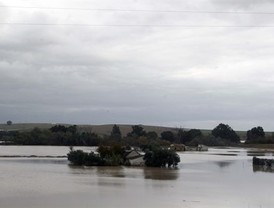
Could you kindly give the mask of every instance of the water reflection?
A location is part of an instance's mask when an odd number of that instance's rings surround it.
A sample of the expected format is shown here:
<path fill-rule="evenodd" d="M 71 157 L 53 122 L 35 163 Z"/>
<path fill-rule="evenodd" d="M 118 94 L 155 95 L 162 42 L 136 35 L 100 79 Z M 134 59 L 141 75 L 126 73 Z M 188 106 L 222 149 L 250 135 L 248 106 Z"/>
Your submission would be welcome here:
<path fill-rule="evenodd" d="M 98 176 L 109 177 L 117 177 L 122 178 L 126 177 L 124 169 L 124 167 L 120 166 L 116 166 L 118 167 L 97 167 L 96 172 L 96 173 Z"/>
<path fill-rule="evenodd" d="M 100 178 L 99 177 L 97 184 L 99 187 L 102 186 L 112 187 L 113 186 L 117 187 L 121 187 L 125 185 L 125 182 L 118 180 L 120 181 L 116 180 L 108 180 Z"/>
<path fill-rule="evenodd" d="M 68 159 L 62 159 L 54 158 L 50 159 L 30 158 L 2 158 L 0 159 L 1 163 L 16 163 L 31 164 L 35 165 L 36 164 L 46 164 L 44 165 L 53 164 L 59 164 L 63 165 L 68 163 L 67 160 Z"/>
<path fill-rule="evenodd" d="M 114 167 L 109 166 L 105 167 L 84 167 L 78 166 L 68 165 L 69 169 L 70 169 L 72 174 L 80 174 L 87 175 L 85 174 L 95 175 L 102 178 L 140 178 L 156 180 L 176 180 L 178 177 L 179 173 L 179 169 L 172 168 L 172 169 L 164 168 L 160 168 L 138 167 L 126 167 L 122 166 Z"/>
<path fill-rule="evenodd" d="M 97 182 L 98 186 L 105 186 L 116 187 L 120 186 L 120 187 L 125 185 L 125 175 L 123 170 L 124 169 L 119 167 L 117 168 L 111 168 L 113 167 L 107 168 L 103 168 L 99 167 L 101 168 L 97 168 L 96 175 L 99 176 Z"/>
<path fill-rule="evenodd" d="M 239 154 L 229 153 L 215 153 L 210 155 L 224 156 L 236 156 Z"/>
<path fill-rule="evenodd" d="M 78 166 L 73 165 L 69 164 L 68 165 L 69 169 L 71 174 L 76 175 L 85 175 L 92 172 L 94 169 L 94 167 Z"/>
<path fill-rule="evenodd" d="M 178 169 L 173 169 L 155 168 L 144 168 L 143 171 L 144 177 L 145 179 L 160 180 L 176 180 L 178 177 L 179 173 Z"/>
<path fill-rule="evenodd" d="M 274 167 L 263 166 L 253 165 L 253 172 L 267 172 L 274 173 Z"/>
<path fill-rule="evenodd" d="M 235 161 L 216 161 L 215 164 L 216 164 L 221 168 L 225 168 L 233 164 Z"/>

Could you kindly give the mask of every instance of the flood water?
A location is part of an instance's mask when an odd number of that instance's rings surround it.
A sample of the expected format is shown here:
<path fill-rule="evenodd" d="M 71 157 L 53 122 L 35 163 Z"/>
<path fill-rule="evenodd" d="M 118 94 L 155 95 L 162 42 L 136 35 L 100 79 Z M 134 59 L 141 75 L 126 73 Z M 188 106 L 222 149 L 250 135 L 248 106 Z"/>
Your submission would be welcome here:
<path fill-rule="evenodd" d="M 264 152 L 257 150 L 253 150 L 230 148 L 210 148 L 208 152 L 188 152 L 180 153 L 181 161 L 177 169 L 169 169 L 134 167 L 74 167 L 69 165 L 66 158 L 57 158 L 59 156 L 65 156 L 69 150 L 69 147 L 35 146 L 0 146 L 0 207 L 7 208 L 97 208 L 142 208 L 146 207 L 171 208 L 274 208 L 273 190 L 274 182 L 274 173 L 252 167 L 252 157 L 257 154 L 261 157 L 274 158 L 272 152 Z M 36 158 L 18 157 L 31 155 L 42 156 Z M 94 148 L 84 147 L 86 151 Z M 43 156 L 52 156 L 56 158 L 49 158 Z"/>

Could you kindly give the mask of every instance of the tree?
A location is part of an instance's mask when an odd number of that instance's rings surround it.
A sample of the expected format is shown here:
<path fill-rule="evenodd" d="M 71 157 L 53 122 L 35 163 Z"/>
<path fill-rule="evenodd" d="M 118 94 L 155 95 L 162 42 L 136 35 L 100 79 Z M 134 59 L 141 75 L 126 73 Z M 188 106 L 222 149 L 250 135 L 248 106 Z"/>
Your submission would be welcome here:
<path fill-rule="evenodd" d="M 178 130 L 178 131 L 176 135 L 176 141 L 179 143 L 181 143 L 185 144 L 188 140 L 188 138 L 186 136 L 186 131 L 183 131 L 185 130 L 181 128 L 179 129 Z"/>
<path fill-rule="evenodd" d="M 175 137 L 173 133 L 174 132 L 168 131 L 163 131 L 161 134 L 161 138 L 164 140 L 171 141 L 169 142 L 174 142 L 175 141 Z"/>
<path fill-rule="evenodd" d="M 119 139 L 117 140 L 121 139 L 122 136 L 121 133 L 119 126 L 118 126 L 115 124 L 112 129 L 111 134 L 111 138 L 115 139 Z"/>
<path fill-rule="evenodd" d="M 77 130 L 77 126 L 75 125 L 71 125 L 73 126 L 69 126 L 66 130 L 68 132 L 73 133 L 71 134 L 76 134 Z"/>
<path fill-rule="evenodd" d="M 115 166 L 118 165 L 122 165 L 123 163 L 123 156 L 125 153 L 124 148 L 123 148 L 118 144 L 110 146 L 104 146 L 100 145 L 97 150 L 97 151 L 100 155 L 101 158 L 105 161 L 107 165 Z"/>
<path fill-rule="evenodd" d="M 202 134 L 201 130 L 197 129 L 190 129 L 187 133 L 187 137 L 191 139 L 190 140 L 194 139 L 195 138 L 201 137 L 202 135 Z"/>
<path fill-rule="evenodd" d="M 158 138 L 158 134 L 154 131 L 149 131 L 149 133 L 148 131 L 146 135 L 148 139 L 153 139 L 154 140 Z"/>
<path fill-rule="evenodd" d="M 93 152 L 88 153 L 83 151 L 84 150 L 73 150 L 72 146 L 70 149 L 70 152 L 66 155 L 68 156 L 68 160 L 74 165 L 78 165 L 79 166 L 83 165 L 90 166 L 98 166 L 105 165 L 105 160 L 98 155 Z"/>
<path fill-rule="evenodd" d="M 223 124 L 221 123 L 212 130 L 212 135 L 217 138 L 219 137 L 220 138 L 228 140 L 231 142 L 235 143 L 239 143 L 240 142 L 240 138 L 239 137 L 236 133 L 229 125 L 225 124 Z"/>
<path fill-rule="evenodd" d="M 184 131 L 183 129 L 179 129 L 177 133 L 177 141 L 178 139 L 179 143 L 181 143 L 185 144 L 191 142 L 193 139 L 198 138 L 202 136 L 202 132 L 200 130 L 196 129 L 191 129 L 188 131 Z"/>
<path fill-rule="evenodd" d="M 67 130 L 67 128 L 63 125 L 56 125 L 52 127 L 51 126 L 50 131 L 55 133 L 58 132 L 64 132 L 64 134 Z"/>
<path fill-rule="evenodd" d="M 54 133 L 60 132 L 67 133 L 65 132 L 70 132 L 72 134 L 76 134 L 77 130 L 77 126 L 75 125 L 74 125 L 67 127 L 63 125 L 56 125 L 52 127 L 51 126 L 50 131 Z"/>
<path fill-rule="evenodd" d="M 12 125 L 12 121 L 8 120 L 10 121 L 7 121 L 7 125 Z"/>
<path fill-rule="evenodd" d="M 151 167 L 167 167 L 165 166 L 172 167 L 170 166 L 176 167 L 180 161 L 180 157 L 179 156 L 176 152 L 171 150 L 165 149 L 159 147 L 155 147 L 147 151 L 144 157 L 145 163 L 146 166 Z"/>
<path fill-rule="evenodd" d="M 134 125 L 133 127 L 132 125 L 132 131 L 130 133 L 129 132 L 127 136 L 130 137 L 136 137 L 145 136 L 146 134 L 146 133 L 143 128 L 142 126 L 138 125 Z"/>
<path fill-rule="evenodd" d="M 265 133 L 263 128 L 260 126 L 256 127 L 255 127 L 250 130 L 247 131 L 247 141 L 257 140 L 259 139 L 263 139 L 265 137 Z"/>

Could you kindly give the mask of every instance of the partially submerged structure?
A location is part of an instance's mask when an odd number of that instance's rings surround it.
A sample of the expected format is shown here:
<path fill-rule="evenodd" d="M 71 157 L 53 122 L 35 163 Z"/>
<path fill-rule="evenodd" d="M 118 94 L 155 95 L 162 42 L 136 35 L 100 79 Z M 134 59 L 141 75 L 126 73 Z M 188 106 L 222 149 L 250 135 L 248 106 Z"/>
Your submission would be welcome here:
<path fill-rule="evenodd" d="M 205 145 L 203 145 L 199 144 L 196 149 L 198 151 L 208 151 L 208 147 Z"/>
<path fill-rule="evenodd" d="M 183 144 L 171 144 L 170 147 L 171 150 L 178 151 L 186 151 L 186 146 Z"/>
<path fill-rule="evenodd" d="M 125 161 L 126 159 L 125 163 L 132 166 L 144 166 L 145 164 L 145 162 L 144 157 L 145 153 L 138 151 L 134 149 L 130 150 L 127 150 L 125 156 Z"/>

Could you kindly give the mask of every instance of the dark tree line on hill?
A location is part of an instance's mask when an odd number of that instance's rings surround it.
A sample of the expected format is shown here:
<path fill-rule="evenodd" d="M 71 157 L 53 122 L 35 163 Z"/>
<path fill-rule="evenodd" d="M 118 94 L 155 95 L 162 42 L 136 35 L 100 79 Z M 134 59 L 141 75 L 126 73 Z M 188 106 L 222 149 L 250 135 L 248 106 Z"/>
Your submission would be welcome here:
<path fill-rule="evenodd" d="M 90 132 L 78 132 L 76 125 L 66 127 L 62 125 L 56 125 L 49 129 L 45 129 L 35 128 L 30 131 L 26 131 L 18 132 L 20 131 L 7 132 L 2 135 L 1 140 L 7 141 L 11 144 L 24 145 L 48 145 L 81 146 L 98 146 L 100 142 L 100 138 L 97 134 Z"/>
<path fill-rule="evenodd" d="M 111 135 L 98 135 L 93 132 L 80 131 L 76 125 L 68 126 L 60 125 L 56 125 L 48 129 L 35 128 L 30 131 L 0 131 L 0 140 L 4 141 L 8 141 L 7 144 L 28 145 L 55 145 L 78 146 L 88 146 L 111 145 L 119 144 L 127 146 L 137 146 L 143 148 L 149 147 L 155 145 L 168 146 L 172 143 L 185 144 L 191 146 L 195 146 L 199 144 L 202 144 L 210 146 L 222 146 L 240 143 L 240 138 L 234 130 L 229 125 L 221 123 L 212 130 L 211 134 L 204 135 L 201 130 L 195 129 L 186 130 L 184 129 L 179 129 L 172 131 L 163 131 L 159 136 L 155 131 L 146 132 L 144 128 L 140 125 L 136 125 L 132 126 L 132 130 L 125 136 L 123 136 L 118 125 L 114 125 L 110 134 Z M 248 131 L 247 130 L 246 143 L 274 143 L 273 137 L 266 137 L 262 127 L 255 127 Z"/>
<path fill-rule="evenodd" d="M 211 146 L 220 146 L 231 145 L 240 143 L 240 137 L 230 126 L 226 124 L 221 123 L 212 130 L 211 134 L 203 135 L 202 131 L 198 129 L 193 129 L 187 130 L 183 129 L 179 129 L 175 131 L 164 131 L 158 136 L 156 132 L 146 132 L 142 126 L 138 125 L 132 126 L 132 131 L 128 133 L 124 139 L 132 145 L 141 146 L 147 146 L 152 143 L 160 143 L 163 145 L 167 145 L 171 143 L 177 143 L 195 146 L 199 144 L 203 144 Z M 246 143 L 274 143 L 274 134 L 270 137 L 265 138 L 265 133 L 262 127 L 255 127 L 248 131 L 247 132 L 246 139 Z"/>

